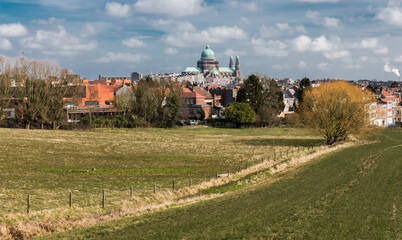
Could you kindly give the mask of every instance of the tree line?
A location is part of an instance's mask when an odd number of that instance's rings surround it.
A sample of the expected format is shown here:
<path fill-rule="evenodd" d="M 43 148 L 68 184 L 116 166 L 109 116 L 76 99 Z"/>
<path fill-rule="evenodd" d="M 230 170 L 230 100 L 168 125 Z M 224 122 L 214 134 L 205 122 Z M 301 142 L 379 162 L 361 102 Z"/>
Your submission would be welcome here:
<path fill-rule="evenodd" d="M 178 119 L 181 102 L 180 94 L 181 90 L 179 85 L 169 79 L 165 79 L 163 78 L 155 80 L 148 76 L 148 77 L 142 79 L 134 86 L 130 90 L 129 88 L 121 94 L 116 96 L 115 101 L 116 107 L 122 111 L 124 123 L 128 126 L 149 126 L 161 128 L 175 126 Z"/>
<path fill-rule="evenodd" d="M 61 68 L 56 64 L 46 60 L 30 60 L 23 57 L 11 59 L 0 55 L 0 120 L 5 118 L 6 109 L 14 108 L 16 113 L 15 120 L 18 123 L 24 124 L 27 129 L 31 128 L 31 123 L 38 123 L 43 129 L 45 125 L 50 125 L 53 129 L 57 129 L 64 120 L 64 104 L 63 99 L 67 92 L 66 83 L 62 82 L 60 78 Z"/>

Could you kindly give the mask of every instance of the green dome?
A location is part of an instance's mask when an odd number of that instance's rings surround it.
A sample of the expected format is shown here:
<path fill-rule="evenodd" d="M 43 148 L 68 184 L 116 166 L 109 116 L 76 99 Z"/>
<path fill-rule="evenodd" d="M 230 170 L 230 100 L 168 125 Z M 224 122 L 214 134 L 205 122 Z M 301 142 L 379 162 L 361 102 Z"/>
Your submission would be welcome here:
<path fill-rule="evenodd" d="M 201 57 L 202 58 L 215 58 L 214 55 L 214 51 L 210 49 L 210 47 L 211 46 L 207 45 L 205 50 L 202 52 Z"/>

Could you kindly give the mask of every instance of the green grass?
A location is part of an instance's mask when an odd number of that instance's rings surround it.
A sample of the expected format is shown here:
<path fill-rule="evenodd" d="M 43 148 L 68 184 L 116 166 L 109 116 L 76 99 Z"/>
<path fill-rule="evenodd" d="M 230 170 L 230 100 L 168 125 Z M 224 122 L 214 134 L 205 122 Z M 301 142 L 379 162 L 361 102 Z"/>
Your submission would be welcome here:
<path fill-rule="evenodd" d="M 316 134 L 304 129 L 275 128 L 271 129 L 225 129 L 202 127 L 186 127 L 171 129 L 133 129 L 82 131 L 51 131 L 12 129 L 0 129 L 0 222 L 15 221 L 7 216 L 15 213 L 22 214 L 26 212 L 26 196 L 31 195 L 31 212 L 68 207 L 69 191 L 73 193 L 75 207 L 99 207 L 102 189 L 106 190 L 109 207 L 117 207 L 122 199 L 128 200 L 130 186 L 134 185 L 134 195 L 139 196 L 148 196 L 153 190 L 153 184 L 157 183 L 158 188 L 170 188 L 173 180 L 176 180 L 176 188 L 181 188 L 188 185 L 188 178 L 192 176 L 193 184 L 201 183 L 205 175 L 209 178 L 220 172 L 234 171 L 251 165 L 263 158 L 272 157 L 275 151 L 278 156 L 280 151 L 323 141 Z"/>
<path fill-rule="evenodd" d="M 401 239 L 401 196 L 402 130 L 386 130 L 383 136 L 378 136 L 376 143 L 354 147 L 333 152 L 295 169 L 274 175 L 264 183 L 230 193 L 223 197 L 180 208 L 167 210 L 142 216 L 127 218 L 88 228 L 76 229 L 65 233 L 46 236 L 40 239 Z"/>

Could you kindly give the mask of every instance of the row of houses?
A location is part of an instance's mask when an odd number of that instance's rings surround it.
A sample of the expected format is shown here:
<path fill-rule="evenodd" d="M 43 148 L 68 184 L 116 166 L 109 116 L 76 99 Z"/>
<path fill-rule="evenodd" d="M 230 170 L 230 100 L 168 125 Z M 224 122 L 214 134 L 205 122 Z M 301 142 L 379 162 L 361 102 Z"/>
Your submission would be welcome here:
<path fill-rule="evenodd" d="M 402 100 L 401 92 L 401 88 L 391 88 L 389 89 L 377 89 L 375 94 L 376 94 L 378 101 L 370 105 L 369 112 L 370 124 L 375 125 L 381 127 L 393 127 L 397 125 L 402 125 L 402 108 L 401 104 Z"/>
<path fill-rule="evenodd" d="M 102 115 L 114 115 L 120 111 L 115 105 L 116 96 L 130 92 L 132 88 L 136 86 L 129 78 L 113 78 L 101 77 L 97 80 L 82 80 L 81 85 L 70 86 L 71 90 L 74 94 L 65 98 L 66 117 L 68 122 L 77 122 L 85 116 L 89 114 Z M 181 85 L 181 106 L 179 113 L 181 119 L 198 118 L 219 118 L 223 117 L 223 111 L 228 105 L 236 100 L 239 86 L 228 86 L 224 87 L 217 85 L 211 85 L 203 87 L 199 86 L 189 86 Z M 368 110 L 371 124 L 381 127 L 392 127 L 396 125 L 402 124 L 401 88 L 392 88 L 388 89 L 377 89 L 376 93 L 378 101 L 370 105 Z M 285 107 L 279 117 L 285 117 L 286 115 L 293 114 L 297 99 L 297 94 L 298 86 L 286 78 L 286 84 L 281 84 Z M 16 113 L 14 109 L 10 108 L 6 110 L 8 118 L 14 118 Z"/>

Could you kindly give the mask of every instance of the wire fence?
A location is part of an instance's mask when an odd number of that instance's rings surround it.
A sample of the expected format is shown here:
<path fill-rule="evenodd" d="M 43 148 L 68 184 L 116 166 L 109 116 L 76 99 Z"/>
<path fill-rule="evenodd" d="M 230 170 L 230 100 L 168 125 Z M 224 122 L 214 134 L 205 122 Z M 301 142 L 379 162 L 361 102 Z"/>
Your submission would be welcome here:
<path fill-rule="evenodd" d="M 195 188 L 201 184 L 210 182 L 220 178 L 231 177 L 244 170 L 249 169 L 254 166 L 268 162 L 272 162 L 274 167 L 284 162 L 288 161 L 292 158 L 299 157 L 312 153 L 315 148 L 326 145 L 325 142 L 304 146 L 297 146 L 299 147 L 290 146 L 278 151 L 271 152 L 261 159 L 242 163 L 236 166 L 232 166 L 222 169 L 222 168 L 208 174 L 197 175 L 186 177 L 181 177 L 177 179 L 161 180 L 157 182 L 140 184 L 128 184 L 125 186 L 117 186 L 113 188 L 103 189 L 96 188 L 90 193 L 77 190 L 55 191 L 48 191 L 44 194 L 30 194 L 25 197 L 25 208 L 28 216 L 34 211 L 49 210 L 62 207 L 66 207 L 72 209 L 90 207 L 96 207 L 104 209 L 109 206 L 112 207 L 120 204 L 124 201 L 130 201 L 134 199 L 143 199 L 147 202 L 147 197 L 151 197 L 156 194 L 165 193 L 173 193 L 185 189 L 190 189 Z M 21 197 L 21 201 L 15 203 L 23 209 L 23 198 Z"/>

